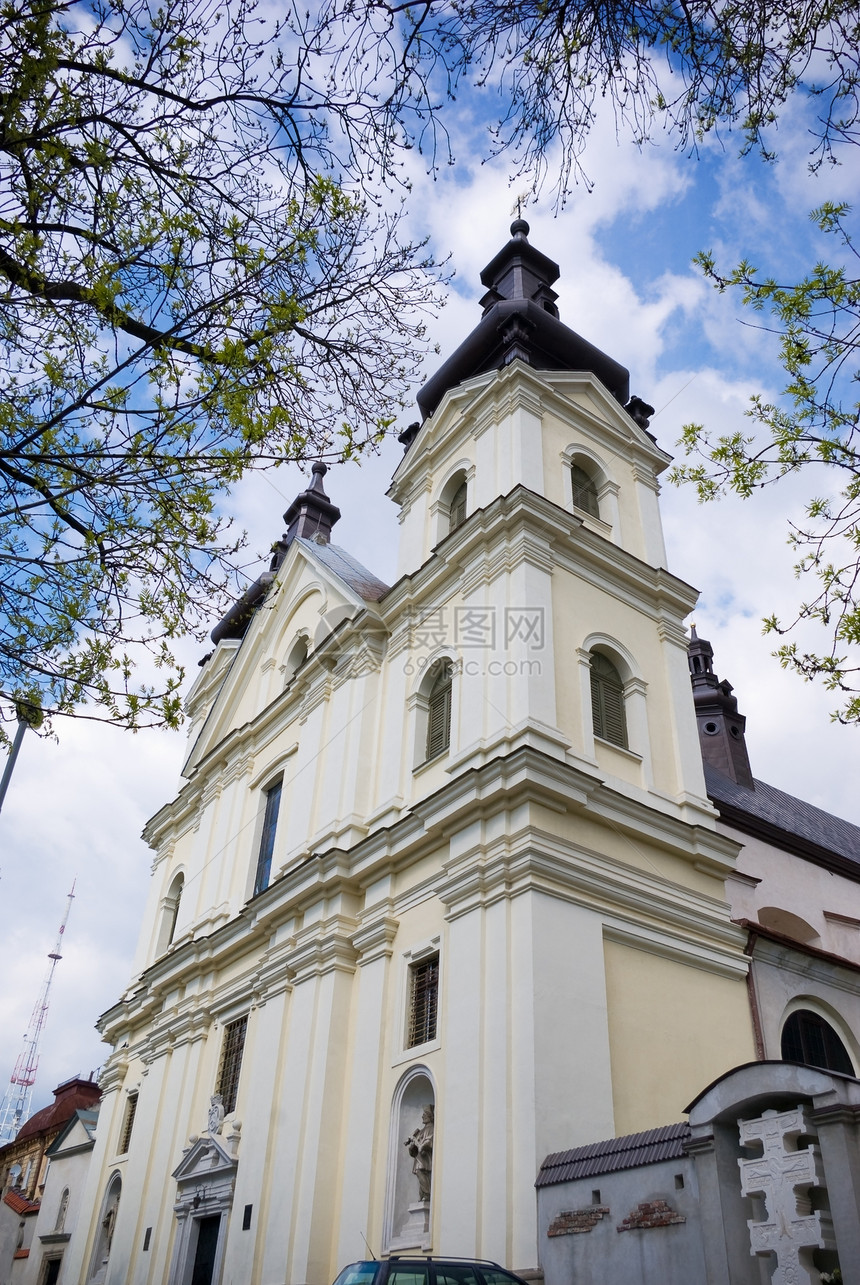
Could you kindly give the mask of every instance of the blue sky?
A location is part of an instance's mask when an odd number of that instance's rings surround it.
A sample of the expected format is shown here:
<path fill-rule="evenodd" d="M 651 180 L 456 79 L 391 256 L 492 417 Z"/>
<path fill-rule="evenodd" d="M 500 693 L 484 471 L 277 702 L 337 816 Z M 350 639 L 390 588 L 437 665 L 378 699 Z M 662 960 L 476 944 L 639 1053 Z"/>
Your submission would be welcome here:
<path fill-rule="evenodd" d="M 771 336 L 740 325 L 740 299 L 713 292 L 690 261 L 698 249 L 712 249 L 727 268 L 745 255 L 760 267 L 791 279 L 822 255 L 835 257 L 835 245 L 811 226 L 806 213 L 824 199 L 855 197 L 857 165 L 811 178 L 806 174 L 809 120 L 803 103 L 790 106 L 778 137 L 781 158 L 775 165 L 737 156 L 738 138 L 708 143 L 698 160 L 679 155 L 664 137 L 641 149 L 616 140 L 612 121 L 600 119 L 584 161 L 595 188 L 578 188 L 557 218 L 548 199 L 526 209 L 533 243 L 560 263 L 559 306 L 563 320 L 630 368 L 632 389 L 659 409 L 652 425 L 662 446 L 672 452 L 682 425 L 690 419 L 725 427 L 742 425 L 750 394 L 776 395 L 782 387 Z M 45 1103 L 59 1080 L 94 1069 L 105 1055 L 92 1023 L 126 988 L 151 856 L 138 837 L 144 821 L 176 792 L 183 734 L 122 733 L 91 723 L 62 727 L 59 745 L 28 736 L 0 823 L 0 939 L 4 944 L 4 973 L 0 1001 L 0 1084 L 5 1089 L 74 878 L 79 882 L 44 1037 L 35 1105 Z M 665 485 L 662 503 L 671 569 L 703 590 L 695 623 L 715 646 L 717 671 L 732 682 L 748 722 L 748 741 L 755 775 L 860 823 L 856 783 L 859 732 L 829 722 L 830 696 L 780 671 L 759 625 L 764 613 L 787 611 L 798 594 L 785 541 L 786 512 L 799 513 L 806 492 L 803 478 L 788 481 L 744 503 L 734 498 L 701 508 L 690 493 Z M 526 184 L 509 184 L 505 157 L 483 167 L 469 149 L 471 125 L 453 144 L 459 164 L 433 181 L 412 153 L 411 223 L 417 235 L 429 235 L 440 258 L 450 253 L 456 276 L 447 306 L 432 329 L 442 353 L 427 364 L 428 374 L 479 320 L 480 270 L 506 240 L 516 193 Z M 392 439 L 375 458 L 331 471 L 325 484 L 344 515 L 334 537 L 379 575 L 391 580 L 398 529 L 395 508 L 383 495 L 402 450 Z M 225 503 L 250 536 L 249 570 L 282 530 L 282 512 L 307 478 L 289 466 L 243 484 Z M 186 649 L 190 685 L 202 647 L 191 643 Z M 395 432 L 416 416 L 410 409 Z"/>

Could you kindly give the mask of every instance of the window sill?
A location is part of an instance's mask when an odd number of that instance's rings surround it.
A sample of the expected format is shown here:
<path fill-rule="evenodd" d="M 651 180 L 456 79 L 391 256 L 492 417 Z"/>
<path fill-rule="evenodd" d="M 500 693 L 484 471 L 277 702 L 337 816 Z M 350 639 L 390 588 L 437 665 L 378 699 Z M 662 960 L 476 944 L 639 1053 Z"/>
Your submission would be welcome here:
<path fill-rule="evenodd" d="M 641 754 L 620 745 L 612 741 L 607 740 L 595 734 L 594 739 L 596 745 L 603 746 L 629 759 L 634 762 L 641 764 L 643 760 Z"/>
<path fill-rule="evenodd" d="M 437 763 L 444 758 L 450 753 L 450 746 L 447 746 L 431 758 L 425 759 L 413 769 L 413 775 L 416 776 L 423 772 L 426 769 Z"/>
<path fill-rule="evenodd" d="M 572 507 L 573 514 L 584 522 L 583 523 L 608 539 L 612 532 L 612 525 L 600 517 L 596 517 L 586 510 L 581 508 L 574 504 Z"/>
<path fill-rule="evenodd" d="M 438 1050 L 442 1046 L 439 1037 L 423 1044 L 413 1046 L 403 1051 L 393 1059 L 391 1063 L 392 1067 L 396 1067 L 408 1061 L 422 1058 L 429 1054 Z"/>

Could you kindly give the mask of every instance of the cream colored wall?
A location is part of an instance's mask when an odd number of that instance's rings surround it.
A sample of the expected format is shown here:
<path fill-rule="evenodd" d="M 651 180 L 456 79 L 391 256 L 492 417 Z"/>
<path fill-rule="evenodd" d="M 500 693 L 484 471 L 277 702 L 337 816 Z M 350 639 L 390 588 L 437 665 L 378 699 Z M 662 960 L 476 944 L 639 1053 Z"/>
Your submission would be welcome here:
<path fill-rule="evenodd" d="M 408 451 L 397 470 L 389 494 L 401 507 L 400 575 L 407 574 L 427 559 L 432 549 L 446 533 L 438 518 L 438 501 L 453 470 L 462 469 L 470 475 L 469 513 L 522 484 L 568 511 L 573 511 L 568 466 L 563 456 L 570 448 L 581 447 L 585 455 L 600 463 L 618 493 L 606 502 L 608 526 L 597 522 L 594 528 L 651 565 L 664 566 L 666 560 L 657 501 L 657 474 L 668 465 L 669 457 L 652 444 L 592 375 L 586 372 L 538 372 L 515 361 L 509 368 L 477 377 L 449 392 Z"/>
<path fill-rule="evenodd" d="M 756 1058 L 745 978 L 709 974 L 654 953 L 607 940 L 605 944 L 606 977 L 616 1134 L 625 1134 L 680 1121 L 687 1106 L 708 1083 L 735 1066 Z"/>
<path fill-rule="evenodd" d="M 758 920 L 763 909 L 787 911 L 809 926 L 811 933 L 800 938 L 807 944 L 860 964 L 860 883 L 841 874 L 786 852 L 757 837 L 741 833 L 721 824 L 719 829 L 743 844 L 737 863 L 738 878 L 731 878 L 727 884 L 727 895 L 732 908 L 732 918 Z M 766 914 L 763 922 L 777 930 L 777 921 Z M 785 925 L 787 937 L 794 935 L 790 925 Z"/>
<path fill-rule="evenodd" d="M 327 1285 L 344 1261 L 362 1254 L 358 1232 L 381 1248 L 392 1147 L 391 1102 L 405 1071 L 420 1065 L 433 1080 L 441 1108 L 436 1139 L 432 1240 L 434 1251 L 494 1257 L 513 1267 L 537 1266 L 533 1180 L 545 1152 L 678 1117 L 657 1111 L 659 1093 L 684 1098 L 746 1054 L 743 935 L 730 925 L 721 882 L 734 863 L 735 845 L 717 835 L 701 777 L 681 624 L 693 592 L 657 569 L 661 542 L 653 481 L 664 459 L 589 376 L 546 376 L 517 365 L 451 393 L 410 451 L 393 489 L 408 509 L 401 529 L 408 574 L 379 605 L 361 603 L 305 548 L 289 551 L 278 585 L 238 649 L 221 645 L 191 694 L 198 737 L 190 749 L 183 791 L 146 828 L 157 854 L 142 940 L 141 975 L 104 1022 L 112 1044 L 106 1130 L 130 1085 L 140 1085 L 139 1124 L 151 1146 L 125 1161 L 130 1199 L 119 1214 L 117 1262 L 132 1285 L 166 1281 L 175 1231 L 173 1173 L 189 1136 L 204 1130 L 226 1022 L 247 1012 L 248 1032 L 235 1116 L 242 1124 L 236 1191 L 222 1279 Z M 580 653 L 593 637 L 614 638 L 631 653 L 639 758 L 593 743 Z M 410 638 L 410 622 L 433 609 L 524 607 L 544 609 L 546 637 L 536 672 L 526 644 L 475 648 Z M 571 513 L 563 454 L 578 438 L 599 444 L 603 432 L 607 468 L 618 488 L 613 530 L 591 529 Z M 422 765 L 421 664 L 443 653 L 457 661 L 449 752 Z M 415 1050 L 404 1047 L 410 953 L 439 942 L 440 1022 L 436 1040 Z M 485 511 L 429 557 L 438 536 L 438 494 L 453 468 L 473 467 L 473 502 Z M 270 887 L 251 899 L 266 788 L 284 775 Z M 156 959 L 164 900 L 178 869 L 186 879 L 173 947 Z M 116 1159 L 100 1128 L 92 1203 L 97 1209 Z M 308 662 L 284 687 L 286 657 L 303 631 L 312 641 Z M 683 1023 L 695 1036 L 675 1060 L 666 1054 L 665 1039 Z M 649 1004 L 655 1009 L 648 1043 L 629 1038 Z M 335 609 L 346 622 L 334 639 L 318 626 Z M 253 1204 L 253 1235 L 242 1234 L 236 1213 Z M 149 1256 L 136 1252 L 145 1226 L 155 1228 Z"/>

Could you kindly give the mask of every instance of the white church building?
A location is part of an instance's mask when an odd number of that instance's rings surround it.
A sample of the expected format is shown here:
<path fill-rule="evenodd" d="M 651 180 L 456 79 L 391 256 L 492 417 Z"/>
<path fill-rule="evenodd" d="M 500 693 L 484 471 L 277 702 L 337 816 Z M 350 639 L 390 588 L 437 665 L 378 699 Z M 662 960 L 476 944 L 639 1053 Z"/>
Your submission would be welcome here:
<path fill-rule="evenodd" d="M 738 867 L 743 841 L 708 798 L 684 627 L 697 592 L 666 570 L 657 481 L 670 460 L 648 431 L 649 406 L 629 395 L 627 371 L 560 322 L 554 300 L 558 266 L 528 243 L 528 224 L 518 218 L 504 247 L 484 271 L 483 319 L 418 395 L 422 421 L 402 434 L 405 450 L 388 493 L 401 512 L 398 580 L 389 588 L 333 541 L 339 512 L 324 490 L 324 465 L 290 508 L 270 567 L 212 632 L 215 645 L 188 698 L 190 733 L 182 787 L 144 831 L 155 854 L 134 979 L 99 1025 L 110 1047 L 87 1198 L 94 1212 L 89 1233 L 70 1244 L 63 1281 L 104 1285 L 329 1285 L 345 1262 L 402 1250 L 489 1258 L 520 1272 L 541 1264 L 534 1181 L 547 1154 L 675 1122 L 703 1087 L 743 1063 L 778 1056 L 782 1015 L 758 1014 L 750 1001 L 749 921 L 756 918 L 762 880 Z M 757 967 L 764 978 L 807 893 L 799 879 L 781 919 L 759 925 Z M 848 942 L 860 911 L 849 869 L 837 930 Z M 782 1010 L 831 1012 L 805 986 L 778 999 Z M 860 1012 L 841 1033 L 854 1069 Z M 702 710 L 721 745 L 733 722 Z M 733 914 L 727 887 L 744 903 Z"/>

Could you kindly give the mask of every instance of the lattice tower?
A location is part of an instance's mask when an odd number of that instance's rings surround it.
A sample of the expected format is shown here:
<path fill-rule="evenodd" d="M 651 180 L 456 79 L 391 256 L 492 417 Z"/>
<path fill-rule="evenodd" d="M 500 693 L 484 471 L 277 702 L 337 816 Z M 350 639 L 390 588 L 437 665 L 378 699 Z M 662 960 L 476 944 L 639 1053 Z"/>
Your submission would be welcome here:
<path fill-rule="evenodd" d="M 61 950 L 63 938 L 75 892 L 75 880 L 67 898 L 68 902 L 53 951 L 48 954 L 49 962 L 11 1078 L 0 1109 L 0 1145 L 13 1141 L 20 1127 L 29 1119 L 33 1088 L 38 1068 L 40 1039 L 47 1018 L 50 990 L 56 966 L 62 957 Z"/>

